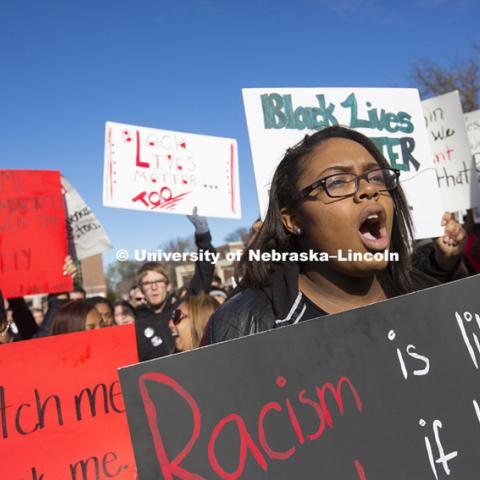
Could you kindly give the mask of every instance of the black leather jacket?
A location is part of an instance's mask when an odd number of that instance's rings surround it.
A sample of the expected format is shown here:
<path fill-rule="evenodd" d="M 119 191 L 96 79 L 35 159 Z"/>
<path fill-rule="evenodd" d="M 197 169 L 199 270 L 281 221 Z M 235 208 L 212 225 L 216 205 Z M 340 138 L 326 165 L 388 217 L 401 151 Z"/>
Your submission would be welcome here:
<path fill-rule="evenodd" d="M 247 335 L 269 330 L 275 327 L 275 316 L 272 305 L 268 298 L 262 290 L 247 289 L 239 292 L 229 299 L 220 307 L 216 311 L 210 319 L 206 328 L 201 345 L 207 345 L 241 337 Z"/>
<path fill-rule="evenodd" d="M 221 307 L 217 309 L 208 322 L 202 341 L 202 346 L 237 338 L 300 322 L 305 312 L 305 300 L 302 294 L 298 289 L 298 273 L 295 275 L 295 270 L 287 272 L 278 270 L 272 277 L 272 286 L 264 288 L 241 290 L 225 302 Z M 412 274 L 415 290 L 419 290 L 430 287 L 440 285 L 435 279 L 421 272 L 413 271 Z"/>

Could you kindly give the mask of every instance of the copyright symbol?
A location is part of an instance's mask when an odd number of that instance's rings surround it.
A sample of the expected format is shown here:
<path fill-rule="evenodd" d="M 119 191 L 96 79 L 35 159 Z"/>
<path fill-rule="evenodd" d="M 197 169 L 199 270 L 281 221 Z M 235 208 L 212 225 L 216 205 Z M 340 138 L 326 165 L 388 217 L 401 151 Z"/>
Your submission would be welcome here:
<path fill-rule="evenodd" d="M 118 249 L 116 253 L 116 259 L 121 262 L 127 261 L 129 257 L 128 251 L 124 249 Z"/>

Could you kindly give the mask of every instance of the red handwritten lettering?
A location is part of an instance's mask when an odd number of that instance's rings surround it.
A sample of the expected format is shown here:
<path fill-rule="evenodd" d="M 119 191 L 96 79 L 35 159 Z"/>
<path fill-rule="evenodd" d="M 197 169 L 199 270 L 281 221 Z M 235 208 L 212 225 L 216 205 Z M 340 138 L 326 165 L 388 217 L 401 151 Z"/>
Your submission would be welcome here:
<path fill-rule="evenodd" d="M 224 480 L 237 480 L 242 474 L 245 467 L 247 452 L 247 448 L 251 452 L 254 458 L 261 468 L 265 471 L 267 470 L 267 464 L 265 459 L 260 451 L 252 439 L 242 418 L 236 414 L 230 414 L 219 422 L 213 430 L 208 446 L 208 455 L 210 463 L 214 471 Z M 236 470 L 232 473 L 228 473 L 220 466 L 215 454 L 215 445 L 217 438 L 225 426 L 230 422 L 235 422 L 237 426 L 239 434 L 240 442 L 239 463 Z"/>
<path fill-rule="evenodd" d="M 148 196 L 148 200 L 150 203 L 151 204 L 156 207 L 162 203 L 162 199 L 160 193 L 155 191 L 152 191 Z M 156 200 L 154 200 L 155 195 L 156 196 L 159 198 Z"/>
<path fill-rule="evenodd" d="M 170 207 L 173 207 L 187 195 L 191 192 L 185 192 L 178 195 L 174 196 L 170 188 L 165 186 L 158 190 L 152 191 L 150 192 L 144 191 L 135 196 L 131 200 L 132 202 L 136 202 L 140 201 L 144 206 L 153 210 L 153 209 L 157 208 L 162 209 Z"/>
<path fill-rule="evenodd" d="M 145 191 L 138 194 L 138 195 L 132 198 L 132 202 L 141 201 L 147 208 L 149 205 L 145 198 L 147 192 Z"/>
<path fill-rule="evenodd" d="M 319 426 L 316 432 L 311 434 L 307 434 L 307 438 L 312 441 L 318 439 L 323 433 L 325 429 L 325 418 L 322 410 L 321 405 L 308 398 L 305 398 L 306 389 L 304 389 L 299 392 L 298 398 L 300 403 L 308 405 L 312 407 L 318 415 L 320 422 Z"/>
<path fill-rule="evenodd" d="M 341 394 L 341 389 L 344 383 L 349 386 L 357 406 L 358 411 L 361 412 L 362 410 L 362 404 L 359 396 L 356 390 L 350 381 L 347 377 L 341 377 L 338 382 L 336 388 L 330 383 L 325 383 L 321 388 L 317 386 L 316 388 L 322 410 L 324 414 L 327 425 L 331 428 L 333 423 L 331 417 L 330 412 L 326 403 L 325 398 L 325 393 L 328 389 L 332 394 L 335 400 L 341 415 L 343 416 L 344 412 L 344 407 L 343 400 Z"/>
<path fill-rule="evenodd" d="M 141 156 L 140 133 L 137 129 L 136 134 L 136 167 L 149 168 L 150 164 L 148 162 L 144 162 L 141 160 Z"/>
<path fill-rule="evenodd" d="M 200 434 L 201 426 L 201 415 L 197 404 L 191 395 L 172 378 L 166 375 L 159 373 L 149 373 L 141 376 L 138 381 L 141 395 L 144 404 L 150 430 L 153 437 L 156 454 L 165 480 L 174 480 L 173 474 L 182 480 L 206 480 L 201 476 L 188 471 L 178 466 L 191 451 Z M 158 427 L 157 412 L 155 405 L 151 398 L 146 385 L 147 381 L 159 383 L 169 387 L 176 392 L 179 396 L 183 398 L 190 408 L 193 418 L 193 431 L 189 440 L 181 452 L 171 461 L 168 459 L 162 437 Z"/>
<path fill-rule="evenodd" d="M 300 445 L 302 445 L 305 441 L 302 430 L 295 413 L 292 407 L 291 403 L 289 399 L 286 399 L 286 404 L 290 419 L 292 423 L 293 428 L 295 432 Z"/>
<path fill-rule="evenodd" d="M 259 415 L 258 422 L 259 442 L 261 446 L 266 453 L 271 459 L 278 460 L 286 460 L 291 457 L 296 450 L 295 445 L 285 452 L 281 452 L 273 450 L 269 445 L 266 439 L 264 424 L 265 417 L 270 411 L 274 410 L 278 412 L 282 412 L 282 407 L 278 403 L 274 402 L 269 402 L 262 408 Z"/>
<path fill-rule="evenodd" d="M 356 461 L 355 459 L 354 464 L 356 471 L 359 480 L 366 480 L 366 476 L 363 468 L 361 464 L 357 459 Z"/>
<path fill-rule="evenodd" d="M 328 382 L 314 388 L 319 400 L 315 401 L 306 396 L 306 389 L 302 389 L 298 394 L 298 404 L 307 406 L 314 411 L 319 420 L 317 430 L 305 436 L 290 398 L 285 398 L 285 407 L 277 402 L 268 402 L 260 409 L 257 420 L 258 438 L 254 439 L 249 432 L 243 417 L 236 413 L 231 413 L 215 423 L 208 439 L 207 455 L 210 466 L 217 476 L 225 480 L 238 480 L 245 471 L 248 454 L 265 473 L 268 469 L 267 460 L 286 460 L 291 458 L 300 446 L 304 444 L 306 439 L 310 441 L 318 439 L 325 433 L 326 425 L 333 429 L 332 411 L 326 400 L 333 400 L 341 416 L 345 414 L 345 404 L 342 395 L 348 389 L 358 412 L 362 412 L 362 402 L 356 389 L 347 377 L 341 377 L 336 384 Z M 201 434 L 201 413 L 198 405 L 190 393 L 172 378 L 160 373 L 147 373 L 139 378 L 140 391 L 153 440 L 156 454 L 163 475 L 166 480 L 177 478 L 181 480 L 206 480 L 201 475 L 184 469 L 180 465 L 192 451 Z M 164 441 L 160 432 L 157 415 L 157 408 L 148 391 L 147 382 L 154 382 L 165 385 L 178 394 L 186 403 L 193 418 L 193 428 L 188 441 L 180 452 L 171 460 L 167 457 Z M 271 412 L 286 413 L 296 436 L 296 444 L 284 451 L 273 449 L 267 440 L 266 418 Z M 239 449 L 238 454 L 238 463 L 234 471 L 226 471 L 217 455 L 216 448 L 217 442 L 229 424 L 234 424 L 237 432 Z M 366 480 L 365 472 L 359 461 L 355 460 L 354 464 L 359 480 Z M 285 388 L 287 382 L 284 377 L 277 377 L 276 383 L 279 388 Z M 273 415 L 270 420 L 274 420 L 279 416 Z"/>

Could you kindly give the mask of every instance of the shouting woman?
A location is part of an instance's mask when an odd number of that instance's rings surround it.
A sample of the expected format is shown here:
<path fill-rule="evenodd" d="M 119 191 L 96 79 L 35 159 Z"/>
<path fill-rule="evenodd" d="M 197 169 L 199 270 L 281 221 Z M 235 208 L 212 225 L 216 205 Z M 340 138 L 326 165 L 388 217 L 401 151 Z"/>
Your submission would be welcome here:
<path fill-rule="evenodd" d="M 436 284 L 435 280 L 412 268 L 410 247 L 412 234 L 412 224 L 407 203 L 398 181 L 399 171 L 392 169 L 370 139 L 358 132 L 342 127 L 330 127 L 305 138 L 299 144 L 288 150 L 277 168 L 272 181 L 268 210 L 262 227 L 243 255 L 240 265 L 240 291 L 215 312 L 209 323 L 202 344 L 214 343 L 334 313 L 341 312 L 407 293 Z M 439 247 L 444 257 L 458 256 L 462 248 L 463 232 L 457 228 L 452 228 L 450 219 L 445 216 L 446 235 L 439 240 Z M 310 258 L 309 253 L 321 254 L 329 261 L 251 261 L 250 251 L 283 253 L 290 259 L 295 252 L 297 258 Z"/>

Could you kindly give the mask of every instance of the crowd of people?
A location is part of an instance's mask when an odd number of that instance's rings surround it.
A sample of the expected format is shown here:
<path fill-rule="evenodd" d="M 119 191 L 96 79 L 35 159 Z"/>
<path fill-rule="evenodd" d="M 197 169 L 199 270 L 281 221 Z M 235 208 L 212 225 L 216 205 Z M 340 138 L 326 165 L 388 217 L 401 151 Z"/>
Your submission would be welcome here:
<path fill-rule="evenodd" d="M 5 299 L 0 302 L 0 343 L 134 323 L 139 360 L 143 361 L 335 313 L 341 312 L 474 274 L 480 271 L 479 231 L 469 218 L 464 227 L 448 212 L 439 220 L 444 230 L 444 236 L 414 244 L 409 207 L 399 181 L 399 172 L 391 167 L 373 143 L 361 133 L 342 127 L 329 127 L 306 137 L 286 152 L 275 173 L 271 185 L 268 210 L 263 221 L 255 222 L 236 272 L 237 287 L 228 291 L 215 274 L 215 265 L 204 260 L 197 261 L 193 278 L 188 285 L 175 292 L 167 273 L 158 262 L 147 262 L 138 270 L 136 281 L 128 293 L 128 300 L 122 299 L 113 304 L 103 297 L 86 298 L 85 291 L 78 287 L 70 293 L 49 294 L 47 310 L 30 309 L 22 298 Z M 328 262 L 252 261 L 248 250 L 264 252 L 327 252 L 331 258 Z M 214 250 L 207 220 L 195 214 L 189 217 L 195 228 L 195 242 L 199 251 Z M 335 257 L 338 250 L 362 253 L 398 252 L 398 261 L 377 258 L 344 262 Z M 75 277 L 76 269 L 71 257 L 66 257 L 64 273 Z"/>

